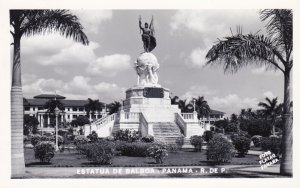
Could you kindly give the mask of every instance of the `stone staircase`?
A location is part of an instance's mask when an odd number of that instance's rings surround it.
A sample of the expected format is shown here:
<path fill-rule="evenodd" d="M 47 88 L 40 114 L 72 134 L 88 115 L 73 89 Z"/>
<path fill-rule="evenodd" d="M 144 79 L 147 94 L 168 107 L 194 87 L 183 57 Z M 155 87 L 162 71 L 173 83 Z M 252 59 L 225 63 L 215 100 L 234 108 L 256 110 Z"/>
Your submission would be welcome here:
<path fill-rule="evenodd" d="M 165 143 L 166 144 L 175 144 L 182 138 L 182 134 L 180 129 L 176 123 L 174 122 L 157 122 L 152 124 L 153 126 L 153 130 L 154 138 L 156 141 L 160 141 Z"/>

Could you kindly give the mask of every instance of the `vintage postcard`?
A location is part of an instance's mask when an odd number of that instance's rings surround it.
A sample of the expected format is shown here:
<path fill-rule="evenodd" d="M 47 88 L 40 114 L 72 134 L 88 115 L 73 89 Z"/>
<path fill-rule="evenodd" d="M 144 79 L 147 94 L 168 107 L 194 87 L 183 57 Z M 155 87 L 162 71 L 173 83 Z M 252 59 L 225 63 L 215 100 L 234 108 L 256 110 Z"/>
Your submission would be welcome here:
<path fill-rule="evenodd" d="M 89 7 L 64 9 L 52 7 L 19 7 L 9 6 L 6 10 L 7 20 L 3 19 L 9 27 L 5 36 L 10 37 L 6 45 L 10 52 L 8 62 L 4 62 L 10 69 L 8 74 L 10 80 L 6 80 L 10 94 L 9 123 L 6 134 L 10 134 L 10 168 L 7 172 L 11 181 L 18 179 L 70 179 L 95 179 L 99 180 L 115 178 L 126 179 L 187 179 L 228 178 L 232 179 L 249 178 L 270 179 L 293 179 L 296 171 L 293 158 L 294 115 L 293 110 L 294 71 L 293 62 L 295 10 L 291 6 L 270 8 L 259 7 L 214 9 L 197 6 L 189 8 L 141 8 L 119 7 L 113 8 Z"/>

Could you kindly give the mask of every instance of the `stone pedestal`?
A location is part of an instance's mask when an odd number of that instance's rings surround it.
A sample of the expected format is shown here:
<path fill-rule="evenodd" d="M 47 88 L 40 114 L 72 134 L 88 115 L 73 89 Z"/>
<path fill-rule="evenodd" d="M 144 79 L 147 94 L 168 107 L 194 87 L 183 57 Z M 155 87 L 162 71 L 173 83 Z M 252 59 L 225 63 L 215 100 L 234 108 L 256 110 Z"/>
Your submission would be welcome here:
<path fill-rule="evenodd" d="M 175 118 L 175 113 L 180 113 L 180 110 L 177 105 L 171 105 L 170 94 L 170 93 L 169 89 L 161 87 L 152 87 L 153 88 L 160 88 L 163 92 L 163 97 L 159 98 L 146 97 L 145 94 L 145 89 L 150 88 L 151 90 L 151 87 L 148 87 L 136 86 L 131 88 L 126 91 L 126 100 L 124 101 L 123 108 L 124 112 L 130 112 L 143 113 L 143 114 L 148 122 L 174 122 Z"/>

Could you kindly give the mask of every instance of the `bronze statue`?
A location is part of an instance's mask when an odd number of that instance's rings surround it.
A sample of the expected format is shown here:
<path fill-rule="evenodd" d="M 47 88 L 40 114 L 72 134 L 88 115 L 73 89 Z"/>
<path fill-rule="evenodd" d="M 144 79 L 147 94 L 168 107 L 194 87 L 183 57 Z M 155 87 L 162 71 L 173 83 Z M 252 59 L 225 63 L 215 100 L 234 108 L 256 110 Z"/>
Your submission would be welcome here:
<path fill-rule="evenodd" d="M 156 46 L 156 40 L 154 36 L 155 30 L 154 32 L 153 20 L 153 16 L 150 23 L 150 27 L 146 21 L 143 28 L 142 26 L 141 15 L 139 18 L 139 27 L 142 32 L 142 38 L 144 50 L 146 52 L 151 52 Z"/>

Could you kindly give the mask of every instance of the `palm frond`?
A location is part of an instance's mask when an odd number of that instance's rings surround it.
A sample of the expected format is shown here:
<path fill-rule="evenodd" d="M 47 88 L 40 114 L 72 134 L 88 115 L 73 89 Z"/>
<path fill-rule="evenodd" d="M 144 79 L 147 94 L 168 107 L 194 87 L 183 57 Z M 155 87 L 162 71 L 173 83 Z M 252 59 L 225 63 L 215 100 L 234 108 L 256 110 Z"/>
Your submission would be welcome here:
<path fill-rule="evenodd" d="M 277 63 L 276 58 L 281 59 L 279 60 L 284 61 L 278 50 L 275 48 L 271 39 L 263 35 L 256 35 L 250 34 L 244 35 L 239 33 L 233 36 L 227 37 L 226 36 L 223 40 L 219 40 L 208 52 L 206 56 L 207 61 L 207 65 L 214 64 L 223 64 L 224 68 L 224 72 L 234 73 L 241 68 L 250 64 L 262 65 L 267 65 L 279 70 L 284 71 Z"/>
<path fill-rule="evenodd" d="M 277 46 L 281 46 L 284 52 L 285 51 L 286 52 L 286 56 L 289 58 L 291 51 L 292 53 L 293 47 L 293 15 L 292 10 L 286 9 L 266 9 L 260 11 L 260 17 L 262 21 L 268 21 L 266 27 L 269 34 L 272 39 L 276 44 Z"/>
<path fill-rule="evenodd" d="M 83 27 L 79 22 L 78 18 L 67 10 L 23 10 L 23 14 L 26 16 L 21 26 L 21 33 L 27 36 L 38 34 L 44 34 L 48 33 L 57 32 L 67 38 L 70 38 L 85 45 L 89 44 L 88 38 L 83 31 Z"/>

